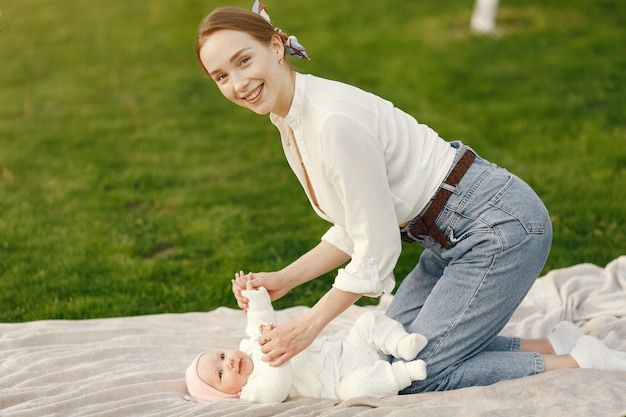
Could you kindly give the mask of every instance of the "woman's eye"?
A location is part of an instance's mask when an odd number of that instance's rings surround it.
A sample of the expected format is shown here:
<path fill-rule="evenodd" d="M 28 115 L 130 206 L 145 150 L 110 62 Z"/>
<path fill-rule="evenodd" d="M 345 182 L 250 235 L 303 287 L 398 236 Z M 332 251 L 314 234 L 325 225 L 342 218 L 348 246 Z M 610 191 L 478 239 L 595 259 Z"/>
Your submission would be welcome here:
<path fill-rule="evenodd" d="M 242 65 L 247 63 L 248 61 L 249 63 L 250 58 L 248 57 L 244 57 L 243 59 L 242 57 L 241 63 Z"/>

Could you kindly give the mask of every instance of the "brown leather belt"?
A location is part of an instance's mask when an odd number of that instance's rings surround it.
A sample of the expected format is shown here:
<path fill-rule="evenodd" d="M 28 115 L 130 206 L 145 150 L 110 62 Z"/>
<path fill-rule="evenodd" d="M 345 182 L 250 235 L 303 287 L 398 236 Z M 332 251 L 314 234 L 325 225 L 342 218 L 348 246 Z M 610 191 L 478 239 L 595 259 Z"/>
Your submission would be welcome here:
<path fill-rule="evenodd" d="M 411 221 L 412 225 L 410 229 L 401 231 L 401 237 L 403 241 L 410 243 L 417 242 L 417 236 L 430 236 L 438 243 L 445 248 L 449 247 L 451 243 L 440 229 L 435 225 L 435 221 L 447 201 L 453 192 L 449 189 L 440 187 L 429 206 L 422 216 Z M 468 148 L 459 159 L 444 181 L 445 184 L 454 187 L 458 184 L 477 156 Z"/>

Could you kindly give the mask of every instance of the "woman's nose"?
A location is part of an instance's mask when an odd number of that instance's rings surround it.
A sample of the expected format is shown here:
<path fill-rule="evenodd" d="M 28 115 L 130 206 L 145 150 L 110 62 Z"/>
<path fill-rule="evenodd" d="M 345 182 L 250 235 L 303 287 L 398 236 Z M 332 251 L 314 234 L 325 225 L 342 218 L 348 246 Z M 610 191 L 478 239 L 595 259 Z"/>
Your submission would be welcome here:
<path fill-rule="evenodd" d="M 235 74 L 232 76 L 234 79 L 234 86 L 236 91 L 239 92 L 245 92 L 246 88 L 249 83 L 249 79 L 243 74 Z"/>

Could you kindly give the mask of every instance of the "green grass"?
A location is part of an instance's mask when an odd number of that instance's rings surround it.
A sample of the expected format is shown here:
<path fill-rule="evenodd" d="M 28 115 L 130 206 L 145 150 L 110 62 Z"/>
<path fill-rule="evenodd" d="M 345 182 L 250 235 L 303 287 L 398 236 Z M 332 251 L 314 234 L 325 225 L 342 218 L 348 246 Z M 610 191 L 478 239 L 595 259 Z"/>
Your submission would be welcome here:
<path fill-rule="evenodd" d="M 328 225 L 315 216 L 282 155 L 277 132 L 267 119 L 228 103 L 199 69 L 194 52 L 195 31 L 204 14 L 225 2 L 196 0 L 135 2 L 116 0 L 58 0 L 53 2 L 0 0 L 0 322 L 64 318 L 70 319 L 208 310 L 224 305 L 234 307 L 229 281 L 238 269 L 257 271 L 279 269 L 316 244 Z M 554 221 L 554 244 L 545 271 L 584 262 L 603 265 L 626 252 L 624 221 L 626 210 L 626 53 L 626 9 L 620 0 L 503 1 L 498 14 L 499 37 L 476 37 L 467 32 L 471 1 L 419 1 L 383 0 L 376 2 L 318 0 L 314 2 L 269 2 L 273 22 L 298 35 L 314 60 L 294 63 L 302 71 L 352 83 L 388 98 L 450 140 L 461 139 L 487 157 L 527 180 L 545 200 Z M 332 274 L 292 291 L 276 307 L 314 303 L 332 282 Z M 414 264 L 420 248 L 407 246 L 395 273 L 400 279 Z M 247 7 L 253 2 L 234 0 L 231 4 Z"/>

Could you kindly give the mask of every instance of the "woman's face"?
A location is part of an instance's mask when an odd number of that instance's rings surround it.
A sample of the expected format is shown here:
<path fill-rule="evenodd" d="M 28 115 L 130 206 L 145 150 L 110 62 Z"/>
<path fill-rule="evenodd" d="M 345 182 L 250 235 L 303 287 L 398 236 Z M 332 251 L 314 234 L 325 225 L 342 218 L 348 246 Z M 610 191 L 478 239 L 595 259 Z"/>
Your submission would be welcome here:
<path fill-rule="evenodd" d="M 260 114 L 274 113 L 284 117 L 288 113 L 293 95 L 293 87 L 290 76 L 291 70 L 288 65 L 279 63 L 283 57 L 284 49 L 282 42 L 278 36 L 274 36 L 270 44 L 263 44 L 247 33 L 234 30 L 220 30 L 208 36 L 199 52 L 200 59 L 207 72 L 217 85 L 223 95 L 232 102 Z"/>

